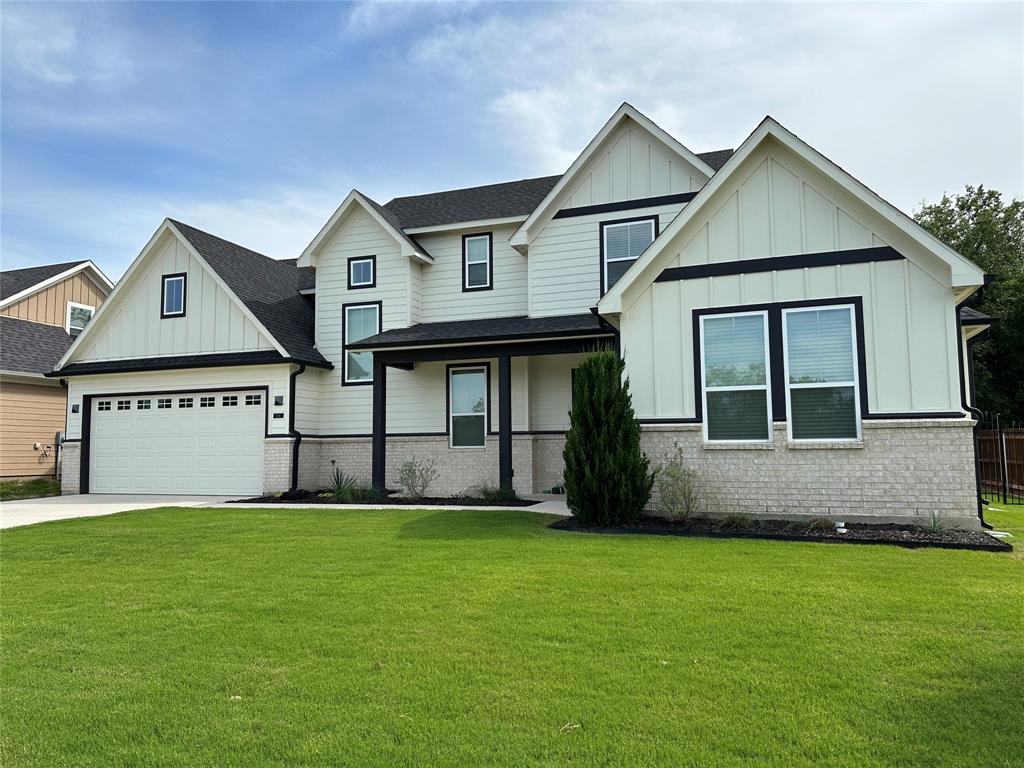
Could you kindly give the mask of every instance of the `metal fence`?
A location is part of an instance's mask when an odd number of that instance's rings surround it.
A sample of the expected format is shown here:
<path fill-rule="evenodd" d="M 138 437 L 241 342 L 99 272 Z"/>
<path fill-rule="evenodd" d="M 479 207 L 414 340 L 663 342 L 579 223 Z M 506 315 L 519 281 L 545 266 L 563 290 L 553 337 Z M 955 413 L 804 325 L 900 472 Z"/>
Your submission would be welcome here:
<path fill-rule="evenodd" d="M 1024 424 L 1017 422 L 1003 422 L 998 414 L 983 414 L 978 435 L 978 457 L 982 492 L 993 501 L 999 500 L 1003 503 L 1024 503 Z"/>

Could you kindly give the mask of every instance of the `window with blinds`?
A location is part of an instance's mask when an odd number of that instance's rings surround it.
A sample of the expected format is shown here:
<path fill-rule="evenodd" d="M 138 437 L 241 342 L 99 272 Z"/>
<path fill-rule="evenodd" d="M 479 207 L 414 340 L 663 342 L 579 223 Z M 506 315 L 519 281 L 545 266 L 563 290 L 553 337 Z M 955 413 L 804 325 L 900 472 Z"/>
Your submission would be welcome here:
<path fill-rule="evenodd" d="M 702 316 L 700 322 L 703 383 L 704 438 L 709 441 L 736 442 L 769 441 L 771 434 L 770 377 L 768 368 L 767 327 L 767 312 L 744 313 Z"/>
<path fill-rule="evenodd" d="M 855 345 L 854 314 L 852 306 L 831 306 L 806 309 L 788 309 L 783 311 L 785 369 L 790 439 L 814 441 L 857 440 L 860 435 L 859 391 Z"/>
<path fill-rule="evenodd" d="M 653 241 L 656 235 L 656 220 L 652 218 L 631 221 L 606 223 L 601 224 L 603 243 L 603 262 L 602 267 L 603 293 L 618 281 L 631 265 Z"/>

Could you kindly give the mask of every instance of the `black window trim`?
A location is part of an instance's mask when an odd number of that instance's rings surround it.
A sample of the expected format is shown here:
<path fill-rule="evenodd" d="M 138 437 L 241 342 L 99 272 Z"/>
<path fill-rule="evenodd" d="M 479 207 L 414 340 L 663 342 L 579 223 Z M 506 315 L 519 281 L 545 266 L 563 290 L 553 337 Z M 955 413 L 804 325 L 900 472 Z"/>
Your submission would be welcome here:
<path fill-rule="evenodd" d="M 342 338 L 341 386 L 363 386 L 372 385 L 373 381 L 372 368 L 370 378 L 357 381 L 348 381 L 347 373 L 348 361 L 347 355 L 348 351 L 347 336 L 347 313 L 350 308 L 373 306 L 377 308 L 378 333 L 382 332 L 383 319 L 382 300 L 375 301 L 342 303 Z M 356 350 L 362 352 L 368 350 Z"/>
<path fill-rule="evenodd" d="M 187 272 L 181 272 L 162 275 L 161 282 L 160 311 L 160 319 L 170 319 L 184 317 L 186 316 L 187 302 Z M 166 287 L 169 280 L 177 279 L 180 278 L 182 285 L 182 308 L 180 312 L 166 312 Z"/>
<path fill-rule="evenodd" d="M 608 291 L 605 252 L 605 231 L 607 227 L 618 225 L 648 221 L 653 223 L 653 234 L 652 243 L 660 234 L 660 216 L 649 214 L 647 215 L 599 222 L 599 279 L 600 295 L 603 296 Z"/>
<path fill-rule="evenodd" d="M 355 290 L 373 288 L 377 287 L 377 259 L 376 255 L 361 256 L 349 257 L 347 260 L 347 286 L 348 290 Z M 352 267 L 356 263 L 369 261 L 371 265 L 372 278 L 369 283 L 354 284 L 352 280 Z"/>
<path fill-rule="evenodd" d="M 487 232 L 467 233 L 462 236 L 462 292 L 472 292 L 492 290 L 494 283 L 494 263 L 493 240 L 493 233 L 489 231 Z M 468 286 L 467 240 L 471 239 L 482 238 L 486 237 L 488 245 L 488 282 L 486 286 Z"/>

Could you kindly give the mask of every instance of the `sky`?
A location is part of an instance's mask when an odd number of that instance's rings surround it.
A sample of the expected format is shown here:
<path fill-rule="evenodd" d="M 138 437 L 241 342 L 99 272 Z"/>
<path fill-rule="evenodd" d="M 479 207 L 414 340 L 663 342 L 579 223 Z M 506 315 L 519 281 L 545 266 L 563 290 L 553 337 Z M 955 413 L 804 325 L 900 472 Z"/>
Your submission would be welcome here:
<path fill-rule="evenodd" d="M 563 172 L 623 100 L 631 102 L 694 152 L 737 147 L 767 113 L 907 213 L 973 183 L 1024 198 L 1024 3 L 793 4 L 489 3 L 423 2 L 411 3 L 3 3 L 0 7 L 0 260 L 3 270 L 90 257 L 114 280 L 122 274 L 166 216 L 177 218 L 276 258 L 297 257 L 353 186 L 377 199 Z"/>

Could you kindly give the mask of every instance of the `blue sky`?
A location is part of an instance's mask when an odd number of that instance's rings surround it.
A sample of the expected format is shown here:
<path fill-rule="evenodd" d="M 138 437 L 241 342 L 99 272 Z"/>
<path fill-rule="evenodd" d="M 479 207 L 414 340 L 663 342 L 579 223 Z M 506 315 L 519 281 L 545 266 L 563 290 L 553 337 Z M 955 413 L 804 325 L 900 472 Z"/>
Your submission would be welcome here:
<path fill-rule="evenodd" d="M 19 3 L 1 5 L 2 51 L 0 111 L 0 257 L 4 269 L 88 257 L 118 278 L 165 216 L 173 216 L 278 258 L 297 256 L 352 186 L 384 202 L 393 196 L 562 172 L 622 100 L 628 100 L 696 152 L 735 146 L 769 113 L 903 210 L 977 182 L 1023 197 L 1024 12 L 1020 4 L 813 4 L 809 5 L 546 3 Z"/>

